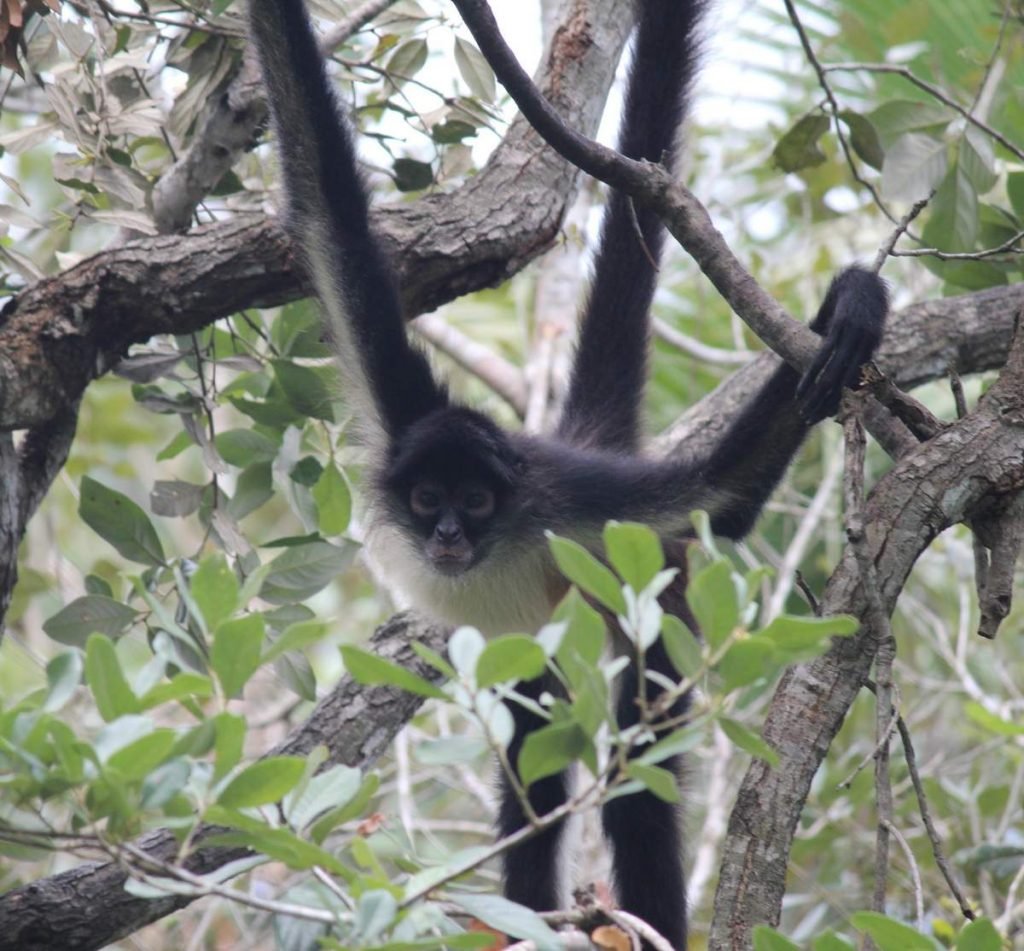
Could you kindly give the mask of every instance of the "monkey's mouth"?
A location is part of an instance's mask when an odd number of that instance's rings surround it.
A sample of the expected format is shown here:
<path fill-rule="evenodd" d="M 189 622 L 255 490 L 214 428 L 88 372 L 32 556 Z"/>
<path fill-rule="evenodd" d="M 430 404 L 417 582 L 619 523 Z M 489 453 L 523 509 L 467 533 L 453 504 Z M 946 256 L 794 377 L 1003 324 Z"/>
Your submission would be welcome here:
<path fill-rule="evenodd" d="M 432 539 L 426 546 L 428 556 L 433 567 L 442 574 L 450 576 L 459 574 L 471 567 L 473 560 L 473 547 L 464 541 L 453 545 L 443 545 Z"/>

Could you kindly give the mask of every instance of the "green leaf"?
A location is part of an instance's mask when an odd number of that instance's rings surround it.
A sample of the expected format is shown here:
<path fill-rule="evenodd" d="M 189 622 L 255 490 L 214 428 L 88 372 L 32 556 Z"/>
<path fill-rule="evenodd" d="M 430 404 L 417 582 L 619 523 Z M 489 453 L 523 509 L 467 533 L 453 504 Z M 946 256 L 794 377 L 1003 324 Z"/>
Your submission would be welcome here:
<path fill-rule="evenodd" d="M 54 713 L 60 710 L 71 697 L 81 682 L 83 671 L 82 655 L 77 651 L 66 651 L 58 655 L 48 662 L 46 669 L 48 689 L 42 708 L 45 712 Z"/>
<path fill-rule="evenodd" d="M 528 734 L 521 749 L 518 761 L 518 771 L 522 783 L 527 786 L 539 779 L 559 773 L 585 752 L 589 739 L 577 723 L 569 721 L 551 724 Z"/>
<path fill-rule="evenodd" d="M 455 61 L 460 74 L 474 97 L 485 102 L 491 102 L 495 99 L 496 87 L 493 72 L 485 59 L 476 46 L 460 37 L 456 37 L 454 51 Z"/>
<path fill-rule="evenodd" d="M 140 792 L 140 804 L 143 809 L 158 809 L 164 807 L 182 792 L 192 775 L 191 763 L 183 759 L 167 759 L 169 760 L 142 777 Z"/>
<path fill-rule="evenodd" d="M 829 129 L 829 119 L 818 112 L 801 118 L 785 133 L 775 146 L 772 155 L 774 166 L 785 172 L 790 173 L 819 165 L 826 161 L 826 157 L 819 144 L 821 138 Z"/>
<path fill-rule="evenodd" d="M 140 707 L 144 710 L 172 701 L 179 701 L 189 698 L 206 699 L 213 695 L 213 687 L 210 678 L 200 674 L 189 672 L 182 672 L 174 676 L 169 682 L 157 684 L 139 698 Z"/>
<path fill-rule="evenodd" d="M 359 898 L 353 922 L 361 942 L 372 944 L 394 921 L 398 912 L 398 901 L 390 892 L 383 889 L 373 889 L 363 893 Z"/>
<path fill-rule="evenodd" d="M 1024 171 L 1008 172 L 1006 186 L 1012 209 L 1018 218 L 1024 219 Z"/>
<path fill-rule="evenodd" d="M 991 921 L 982 917 L 967 924 L 960 933 L 956 942 L 956 951 L 1002 951 L 1003 941 L 997 929 Z"/>
<path fill-rule="evenodd" d="M 275 756 L 259 760 L 244 769 L 230 780 L 217 799 L 219 805 L 233 809 L 249 808 L 277 802 L 300 781 L 303 775 L 305 763 L 304 758 L 291 756 Z"/>
<path fill-rule="evenodd" d="M 327 631 L 327 626 L 324 622 L 317 620 L 298 622 L 288 626 L 282 634 L 274 640 L 270 647 L 264 653 L 260 663 L 266 663 L 273 660 L 289 651 L 297 650 L 321 640 Z"/>
<path fill-rule="evenodd" d="M 220 682 L 225 696 L 229 698 L 237 695 L 259 667 L 265 634 L 264 618 L 258 613 L 222 622 L 214 633 L 210 657 L 210 663 Z"/>
<path fill-rule="evenodd" d="M 635 760 L 629 763 L 626 770 L 628 776 L 640 782 L 644 787 L 661 800 L 671 803 L 679 802 L 681 797 L 677 778 L 670 770 Z"/>
<path fill-rule="evenodd" d="M 712 648 L 720 647 L 739 622 L 739 607 L 730 563 L 722 557 L 696 573 L 687 587 L 686 597 L 702 634 Z"/>
<path fill-rule="evenodd" d="M 516 680 L 531 680 L 541 675 L 546 668 L 546 656 L 540 645 L 531 638 L 524 635 L 507 635 L 490 641 L 485 647 L 476 664 L 476 680 L 479 687 L 488 687 L 500 682 Z"/>
<path fill-rule="evenodd" d="M 974 184 L 958 162 L 946 176 L 930 204 L 930 215 L 922 233 L 922 240 L 928 245 L 945 251 L 960 252 L 972 250 L 976 244 L 980 226 L 978 194 Z"/>
<path fill-rule="evenodd" d="M 553 614 L 552 622 L 563 622 L 567 624 L 556 653 L 559 663 L 564 664 L 567 657 L 571 654 L 579 658 L 584 664 L 592 667 L 598 663 L 604 651 L 607 637 L 607 629 L 605 621 L 601 614 L 582 597 L 577 589 L 571 588 Z"/>
<path fill-rule="evenodd" d="M 246 722 L 243 717 L 223 711 L 212 720 L 215 729 L 214 752 L 214 768 L 213 778 L 216 783 L 226 776 L 241 761 L 246 730 Z"/>
<path fill-rule="evenodd" d="M 243 469 L 259 462 L 272 462 L 276 457 L 280 448 L 280 441 L 271 438 L 263 433 L 249 429 L 233 429 L 218 433 L 215 438 L 214 445 L 224 461 L 235 467 Z"/>
<path fill-rule="evenodd" d="M 812 951 L 855 951 L 855 946 L 845 938 L 832 931 L 827 931 L 815 937 L 812 943 Z"/>
<path fill-rule="evenodd" d="M 97 708 L 105 721 L 109 722 L 123 715 L 138 713 L 141 707 L 122 671 L 113 642 L 102 634 L 93 634 L 88 639 L 86 647 L 85 675 L 96 702 Z"/>
<path fill-rule="evenodd" d="M 157 515 L 167 517 L 184 517 L 192 514 L 198 510 L 207 486 L 195 484 L 179 480 L 157 480 L 150 492 L 149 502 L 151 511 Z"/>
<path fill-rule="evenodd" d="M 300 459 L 289 471 L 289 478 L 297 484 L 311 489 L 317 482 L 323 473 L 324 467 L 315 457 L 307 455 Z"/>
<path fill-rule="evenodd" d="M 636 761 L 648 764 L 656 764 L 670 757 L 679 755 L 688 752 L 700 744 L 702 739 L 702 731 L 692 725 L 688 725 L 674 731 L 643 751 Z"/>
<path fill-rule="evenodd" d="M 465 139 L 473 137 L 478 130 L 475 126 L 463 120 L 455 119 L 449 119 L 433 126 L 430 131 L 432 139 L 439 144 L 448 145 L 460 143 Z"/>
<path fill-rule="evenodd" d="M 43 629 L 49 637 L 68 646 L 83 647 L 91 633 L 101 633 L 115 639 L 134 623 L 138 612 L 133 608 L 123 603 L 102 595 L 85 595 L 74 600 L 43 623 Z"/>
<path fill-rule="evenodd" d="M 421 38 L 414 38 L 400 45 L 390 57 L 385 68 L 391 78 L 400 83 L 402 80 L 414 77 L 425 64 L 429 53 L 427 42 Z"/>
<path fill-rule="evenodd" d="M 728 691 L 753 683 L 759 679 L 773 676 L 780 665 L 773 645 L 761 635 L 741 639 L 732 644 L 718 665 L 718 670 L 723 678 L 723 690 Z"/>
<path fill-rule="evenodd" d="M 481 737 L 459 735 L 423 741 L 417 744 L 414 751 L 417 760 L 424 765 L 447 765 L 472 762 L 485 754 L 488 748 L 487 744 Z"/>
<path fill-rule="evenodd" d="M 870 119 L 860 114 L 850 110 L 842 110 L 839 115 L 850 131 L 850 143 L 855 153 L 867 164 L 877 170 L 881 170 L 884 160 L 884 152 L 877 129 Z"/>
<path fill-rule="evenodd" d="M 232 615 L 238 606 L 239 585 L 236 577 L 223 555 L 216 554 L 203 559 L 188 583 L 192 596 L 199 608 L 209 630 L 213 630 L 223 621 Z"/>
<path fill-rule="evenodd" d="M 966 705 L 965 712 L 969 718 L 984 729 L 997 735 L 1010 737 L 1017 736 L 1024 736 L 1024 724 L 1017 724 L 1006 720 L 973 701 Z"/>
<path fill-rule="evenodd" d="M 638 593 L 644 589 L 664 567 L 665 561 L 660 539 L 652 529 L 643 524 L 610 522 L 604 528 L 603 539 L 610 563 L 620 577 Z"/>
<path fill-rule="evenodd" d="M 153 525 L 143 509 L 126 496 L 84 475 L 81 481 L 79 509 L 80 518 L 109 543 L 126 559 L 151 566 L 162 566 L 165 562 L 164 551 Z"/>
<path fill-rule="evenodd" d="M 414 641 L 411 646 L 415 654 L 436 670 L 443 675 L 445 679 L 457 679 L 457 673 L 448 661 L 438 653 L 420 642 Z"/>
<path fill-rule="evenodd" d="M 496 895 L 449 893 L 448 897 L 472 916 L 499 932 L 533 942 L 539 951 L 557 951 L 561 946 L 558 937 L 536 912 Z"/>
<path fill-rule="evenodd" d="M 239 831 L 211 836 L 208 841 L 210 845 L 242 846 L 253 849 L 294 869 L 307 869 L 317 865 L 342 876 L 346 870 L 333 854 L 303 839 L 288 828 L 274 828 L 260 820 L 243 814 L 221 804 L 208 809 L 205 817 L 208 821 L 234 828 Z"/>
<path fill-rule="evenodd" d="M 850 636 L 859 629 L 858 619 L 848 615 L 831 616 L 822 618 L 781 615 L 773 620 L 755 638 L 770 641 L 781 664 L 789 664 L 809 659 L 821 654 L 831 646 L 831 639 L 836 636 Z"/>
<path fill-rule="evenodd" d="M 753 930 L 753 951 L 800 951 L 799 946 L 789 940 L 775 930 L 765 925 L 756 925 Z"/>
<path fill-rule="evenodd" d="M 379 777 L 375 774 L 370 774 L 364 778 L 358 792 L 347 803 L 329 811 L 318 819 L 310 828 L 309 835 L 317 843 L 322 842 L 331 831 L 339 825 L 352 820 L 362 815 L 365 811 L 369 802 L 378 790 L 380 782 Z"/>
<path fill-rule="evenodd" d="M 350 546 L 341 547 L 322 541 L 314 540 L 288 548 L 269 563 L 268 570 L 259 595 L 274 604 L 285 604 L 303 600 L 320 591 L 349 565 L 354 551 Z"/>
<path fill-rule="evenodd" d="M 303 829 L 327 811 L 345 806 L 355 797 L 361 788 L 362 778 L 360 770 L 344 765 L 336 765 L 312 777 L 302 792 L 297 797 L 290 795 L 286 797 L 284 808 L 290 824 L 297 829 Z"/>
<path fill-rule="evenodd" d="M 273 487 L 272 466 L 270 462 L 261 462 L 245 467 L 236 478 L 235 490 L 227 506 L 228 514 L 237 521 L 259 508 L 274 496 Z"/>
<path fill-rule="evenodd" d="M 344 477 L 334 464 L 330 463 L 324 469 L 312 490 L 312 495 L 317 507 L 320 531 L 325 535 L 339 535 L 348 528 L 352 509 L 352 498 L 350 489 Z"/>
<path fill-rule="evenodd" d="M 448 640 L 447 649 L 448 656 L 456 671 L 462 676 L 468 679 L 474 675 L 477 663 L 485 648 L 486 642 L 481 632 L 472 626 L 461 626 L 454 631 Z"/>
<path fill-rule="evenodd" d="M 111 755 L 106 764 L 109 769 L 115 770 L 128 780 L 141 780 L 162 763 L 171 752 L 176 740 L 176 734 L 172 729 L 160 728 L 127 745 Z"/>
<path fill-rule="evenodd" d="M 571 540 L 550 535 L 548 541 L 552 552 L 560 571 L 583 591 L 617 614 L 625 614 L 627 609 L 620 585 L 612 572 L 582 546 Z"/>
<path fill-rule="evenodd" d="M 991 140 L 983 133 L 972 125 L 967 126 L 959 144 L 959 164 L 972 183 L 977 193 L 984 194 L 991 190 L 998 180 L 994 150 Z"/>
<path fill-rule="evenodd" d="M 428 163 L 407 158 L 400 158 L 393 161 L 392 168 L 396 188 L 402 192 L 408 192 L 420 190 L 429 187 L 434 181 L 434 174 L 432 166 Z"/>
<path fill-rule="evenodd" d="M 753 756 L 761 759 L 773 767 L 777 767 L 779 763 L 778 753 L 773 749 L 759 736 L 736 721 L 729 718 L 722 717 L 718 721 L 727 737 L 734 745 Z"/>
<path fill-rule="evenodd" d="M 886 148 L 904 133 L 927 130 L 938 136 L 953 118 L 953 113 L 944 106 L 934 101 L 908 100 L 897 100 L 887 101 L 870 113 L 869 118 Z"/>
<path fill-rule="evenodd" d="M 866 932 L 874 941 L 880 951 L 935 951 L 936 945 L 931 939 L 907 925 L 875 912 L 866 911 L 854 913 L 850 917 L 851 923 L 859 930 Z"/>
<path fill-rule="evenodd" d="M 890 200 L 913 202 L 925 197 L 943 181 L 948 165 L 947 145 L 943 139 L 918 132 L 911 132 L 900 136 L 886 152 L 882 173 L 882 196 Z"/>
<path fill-rule="evenodd" d="M 275 377 L 290 404 L 303 416 L 334 422 L 334 415 L 332 393 L 337 393 L 336 385 L 336 375 L 333 369 L 325 367 L 309 367 L 282 359 L 277 359 L 270 361 Z"/>
<path fill-rule="evenodd" d="M 420 696 L 437 699 L 447 699 L 447 695 L 435 685 L 400 666 L 375 655 L 351 646 L 341 646 L 341 651 L 347 671 L 357 682 L 370 685 L 391 685 Z"/>
<path fill-rule="evenodd" d="M 703 650 L 698 640 L 684 623 L 677 616 L 665 614 L 662 618 L 661 625 L 662 642 L 673 666 L 680 676 L 690 678 L 696 675 L 703 665 Z"/>

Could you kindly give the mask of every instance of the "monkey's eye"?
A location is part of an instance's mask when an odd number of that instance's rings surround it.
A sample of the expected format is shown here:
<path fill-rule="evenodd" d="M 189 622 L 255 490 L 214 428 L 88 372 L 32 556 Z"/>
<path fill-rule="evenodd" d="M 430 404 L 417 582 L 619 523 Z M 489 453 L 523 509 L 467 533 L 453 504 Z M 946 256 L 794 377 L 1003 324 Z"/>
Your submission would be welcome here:
<path fill-rule="evenodd" d="M 468 491 L 464 496 L 462 507 L 469 516 L 480 519 L 489 517 L 493 514 L 495 507 L 495 497 L 493 492 L 485 488 L 476 488 Z"/>
<path fill-rule="evenodd" d="M 440 510 L 442 504 L 441 491 L 431 485 L 418 485 L 413 488 L 410 498 L 410 506 L 414 514 L 425 517 L 436 515 Z"/>

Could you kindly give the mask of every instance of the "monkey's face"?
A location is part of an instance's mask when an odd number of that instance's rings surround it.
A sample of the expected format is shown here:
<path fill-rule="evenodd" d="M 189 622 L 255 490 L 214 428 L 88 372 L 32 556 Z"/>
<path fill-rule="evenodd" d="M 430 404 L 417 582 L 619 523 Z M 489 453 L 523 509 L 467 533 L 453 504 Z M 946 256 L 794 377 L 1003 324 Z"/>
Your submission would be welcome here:
<path fill-rule="evenodd" d="M 499 501 L 498 490 L 483 477 L 449 479 L 426 477 L 414 482 L 408 490 L 407 504 L 409 517 L 423 541 L 425 557 L 432 567 L 445 575 L 457 575 L 473 566 L 482 552 L 482 543 L 487 536 L 497 512 Z"/>

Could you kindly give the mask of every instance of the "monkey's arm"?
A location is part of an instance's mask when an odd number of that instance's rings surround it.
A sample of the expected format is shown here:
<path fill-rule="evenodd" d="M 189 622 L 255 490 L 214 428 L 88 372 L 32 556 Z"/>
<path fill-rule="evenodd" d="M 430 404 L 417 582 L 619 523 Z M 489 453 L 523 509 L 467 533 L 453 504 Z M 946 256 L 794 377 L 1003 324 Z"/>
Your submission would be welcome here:
<path fill-rule="evenodd" d="M 655 212 L 636 206 L 620 192 L 611 190 L 605 211 L 588 301 L 581 320 L 578 344 L 558 433 L 570 442 L 610 449 L 636 450 L 640 435 L 640 409 L 646 373 L 650 310 L 665 233 Z M 619 150 L 627 157 L 672 165 L 676 154 L 675 142 L 687 105 L 687 93 L 697 65 L 697 24 L 707 0 L 637 0 L 639 18 L 619 134 Z"/>
<path fill-rule="evenodd" d="M 702 475 L 710 484 L 728 488 L 731 504 L 711 514 L 714 533 L 736 539 L 747 535 L 812 425 L 838 411 L 843 388 L 857 385 L 861 367 L 870 359 L 880 343 L 888 310 L 887 286 L 876 273 L 854 266 L 843 271 L 833 279 L 811 328 L 823 337 L 818 353 L 803 377 L 787 365 L 782 365 L 742 410 L 702 468 Z"/>
<path fill-rule="evenodd" d="M 412 421 L 448 404 L 445 390 L 434 381 L 424 356 L 411 346 L 405 333 L 394 276 L 368 221 L 368 197 L 357 166 L 353 140 L 337 104 L 302 0 L 250 0 L 250 29 L 257 46 L 276 130 L 287 202 L 287 226 L 323 306 L 330 336 L 341 365 L 345 389 L 362 420 L 395 437 Z"/>
<path fill-rule="evenodd" d="M 687 529 L 689 512 L 698 508 L 708 511 L 716 534 L 738 539 L 748 532 L 812 425 L 837 411 L 843 387 L 856 384 L 861 366 L 870 359 L 880 340 L 889 303 L 885 286 L 877 274 L 851 267 L 835 278 L 811 327 L 823 337 L 821 347 L 804 379 L 788 365 L 782 365 L 737 416 L 714 451 L 703 459 L 674 458 L 654 460 L 622 453 L 554 446 L 536 459 L 540 485 L 550 484 L 551 511 L 542 515 L 553 529 L 588 542 L 608 519 L 634 520 L 648 523 L 667 536 Z"/>

